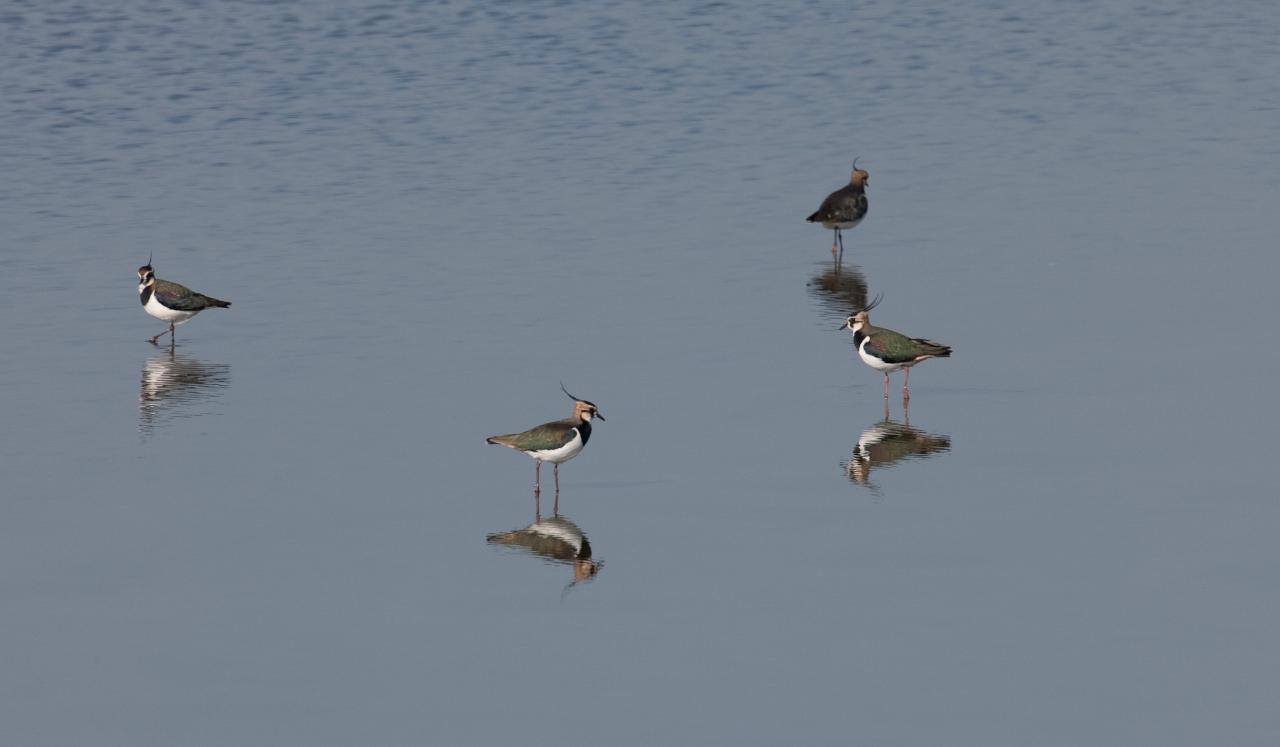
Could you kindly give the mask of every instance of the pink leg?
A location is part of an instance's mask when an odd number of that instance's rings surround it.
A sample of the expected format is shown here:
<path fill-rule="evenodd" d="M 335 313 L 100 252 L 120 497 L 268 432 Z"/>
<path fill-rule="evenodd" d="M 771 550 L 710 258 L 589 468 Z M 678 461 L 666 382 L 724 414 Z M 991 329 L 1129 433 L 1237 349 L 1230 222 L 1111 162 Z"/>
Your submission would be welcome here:
<path fill-rule="evenodd" d="M 909 375 L 910 369 L 909 367 L 905 369 L 905 374 L 903 390 L 903 395 L 904 401 L 910 398 L 909 387 Z"/>
<path fill-rule="evenodd" d="M 540 496 L 540 471 L 541 461 L 535 460 L 535 480 L 534 493 L 535 497 Z"/>
<path fill-rule="evenodd" d="M 886 372 L 884 375 L 884 397 L 887 402 L 889 393 L 889 374 Z"/>
<path fill-rule="evenodd" d="M 558 463 L 554 465 L 553 471 L 555 482 L 555 489 L 557 497 L 560 489 L 558 478 Z"/>
<path fill-rule="evenodd" d="M 557 490 L 554 496 L 553 503 L 553 516 L 559 516 L 558 509 L 558 505 L 559 491 Z"/>
<path fill-rule="evenodd" d="M 173 340 L 174 325 L 172 323 L 169 329 L 164 331 L 149 339 L 152 344 L 156 344 L 160 337 L 166 334 L 171 334 L 171 343 Z"/>

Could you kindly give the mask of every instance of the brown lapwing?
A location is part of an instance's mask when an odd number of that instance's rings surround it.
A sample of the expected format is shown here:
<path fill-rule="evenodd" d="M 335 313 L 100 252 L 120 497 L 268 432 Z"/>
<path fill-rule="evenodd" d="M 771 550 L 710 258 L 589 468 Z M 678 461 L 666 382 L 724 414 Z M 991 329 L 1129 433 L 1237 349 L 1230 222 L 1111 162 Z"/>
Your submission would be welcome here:
<path fill-rule="evenodd" d="M 857 168 L 855 159 L 853 163 L 851 176 L 849 184 L 827 196 L 818 209 L 805 220 L 820 223 L 825 227 L 834 231 L 832 251 L 833 259 L 838 266 L 842 262 L 843 249 L 842 230 L 853 228 L 864 219 L 868 211 L 868 201 L 865 190 L 869 180 L 869 172 Z"/>
<path fill-rule="evenodd" d="M 148 263 L 138 269 L 140 301 L 145 311 L 152 316 L 169 323 L 169 328 L 148 340 L 154 345 L 165 334 L 171 334 L 171 346 L 174 342 L 174 329 L 176 325 L 185 323 L 201 311 L 210 308 L 225 308 L 231 306 L 230 302 L 217 299 L 191 290 L 179 284 L 156 278 L 149 258 Z"/>
<path fill-rule="evenodd" d="M 557 497 L 559 492 L 558 465 L 579 455 L 591 436 L 593 419 L 598 417 L 601 421 L 605 420 L 594 403 L 574 397 L 561 383 L 562 391 L 574 401 L 573 414 L 568 418 L 543 424 L 519 433 L 488 437 L 486 443 L 500 445 L 520 451 L 535 460 L 535 496 L 540 495 L 540 467 L 543 462 L 553 463 Z"/>
<path fill-rule="evenodd" d="M 888 398 L 890 372 L 900 369 L 906 370 L 903 388 L 903 399 L 909 398 L 909 372 L 911 367 L 930 358 L 950 357 L 952 351 L 950 347 L 922 338 L 911 338 L 892 330 L 874 327 L 870 324 L 868 312 L 880 303 L 882 296 L 878 296 L 864 308 L 849 316 L 840 328 L 851 330 L 860 357 L 867 365 L 884 374 L 884 396 Z"/>

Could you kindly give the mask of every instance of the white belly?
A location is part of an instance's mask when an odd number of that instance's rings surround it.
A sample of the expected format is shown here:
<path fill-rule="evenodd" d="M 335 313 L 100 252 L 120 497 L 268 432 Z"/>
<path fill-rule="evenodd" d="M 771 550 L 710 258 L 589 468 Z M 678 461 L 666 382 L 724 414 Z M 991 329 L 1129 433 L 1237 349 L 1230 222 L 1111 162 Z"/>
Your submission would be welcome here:
<path fill-rule="evenodd" d="M 154 293 L 153 293 L 144 306 L 144 310 L 150 315 L 163 321 L 177 325 L 186 322 L 199 312 L 175 310 L 167 308 L 158 302 Z"/>
<path fill-rule="evenodd" d="M 577 455 L 582 451 L 584 445 L 579 433 L 575 430 L 573 439 L 564 446 L 557 449 L 524 452 L 536 460 L 556 464 L 564 463 Z"/>
<path fill-rule="evenodd" d="M 862 218 L 848 221 L 839 221 L 825 222 L 823 223 L 824 227 L 832 230 L 837 229 L 845 230 L 853 228 L 861 222 Z"/>
<path fill-rule="evenodd" d="M 870 339 L 864 339 L 858 350 L 859 356 L 867 365 L 878 371 L 887 373 L 902 368 L 904 364 L 900 363 L 887 363 L 866 353 L 865 348 Z"/>

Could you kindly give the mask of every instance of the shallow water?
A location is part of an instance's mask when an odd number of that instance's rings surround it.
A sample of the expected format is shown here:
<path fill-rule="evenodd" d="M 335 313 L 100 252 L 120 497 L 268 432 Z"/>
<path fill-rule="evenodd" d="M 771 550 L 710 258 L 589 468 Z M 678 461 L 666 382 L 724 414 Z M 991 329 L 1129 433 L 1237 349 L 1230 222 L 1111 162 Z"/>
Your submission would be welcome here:
<path fill-rule="evenodd" d="M 645 7 L 623 4 L 122 3 L 104 9 L 66 3 L 11 3 L 0 15 L 0 156 L 2 407 L 5 499 L 0 502 L 1 722 L 19 744 L 683 743 L 1275 745 L 1278 519 L 1269 454 L 1277 417 L 1272 205 L 1280 188 L 1278 14 L 1271 6 L 989 4 L 979 9 L 910 3 Z M 535 515 L 531 461 L 483 439 L 570 414 L 559 382 L 605 413 L 583 455 L 563 466 L 559 506 L 545 489 Z M 914 368 L 909 411 L 856 356 L 842 317 L 879 293 L 874 323 L 954 346 L 955 356 Z M 179 326 L 174 350 L 145 343 L 163 327 L 138 307 L 134 271 L 153 252 L 157 275 L 234 302 Z M 842 273 L 830 267 L 830 232 L 802 221 L 846 177 L 853 156 L 871 173 L 869 218 L 846 234 Z"/>

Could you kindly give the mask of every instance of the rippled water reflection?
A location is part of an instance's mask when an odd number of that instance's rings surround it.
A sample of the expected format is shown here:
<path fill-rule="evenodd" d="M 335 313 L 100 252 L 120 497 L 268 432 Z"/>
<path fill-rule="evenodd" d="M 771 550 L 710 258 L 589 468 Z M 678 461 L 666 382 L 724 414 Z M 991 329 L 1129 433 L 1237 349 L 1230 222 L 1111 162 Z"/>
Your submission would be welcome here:
<path fill-rule="evenodd" d="M 170 347 L 148 358 L 143 365 L 138 400 L 138 429 L 144 436 L 148 436 L 168 421 L 177 418 L 198 417 L 216 413 L 216 400 L 231 383 L 231 367 L 227 364 L 205 362 L 181 353 Z"/>
<path fill-rule="evenodd" d="M 899 422 L 891 419 L 887 400 L 882 420 L 876 422 L 862 432 L 852 450 L 852 457 L 843 464 L 850 480 L 858 484 L 876 489 L 871 480 L 872 473 L 906 462 L 923 459 L 950 451 L 951 439 L 947 435 L 933 434 L 910 424 L 908 404 L 903 402 L 903 420 Z"/>
<path fill-rule="evenodd" d="M 523 528 L 489 534 L 485 540 L 490 544 L 518 548 L 554 564 L 566 565 L 572 568 L 572 579 L 570 586 L 596 578 L 604 562 L 593 557 L 593 549 L 584 532 L 576 523 L 564 516 L 555 515 L 548 518 L 538 518 L 531 524 Z"/>
<path fill-rule="evenodd" d="M 843 322 L 847 316 L 865 307 L 869 301 L 867 278 L 858 266 L 846 261 L 839 266 L 831 263 L 808 281 L 807 289 L 812 298 L 816 301 L 824 319 L 829 319 L 837 323 Z"/>

